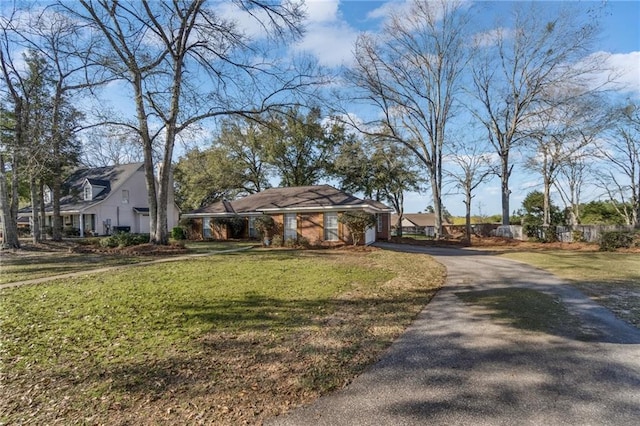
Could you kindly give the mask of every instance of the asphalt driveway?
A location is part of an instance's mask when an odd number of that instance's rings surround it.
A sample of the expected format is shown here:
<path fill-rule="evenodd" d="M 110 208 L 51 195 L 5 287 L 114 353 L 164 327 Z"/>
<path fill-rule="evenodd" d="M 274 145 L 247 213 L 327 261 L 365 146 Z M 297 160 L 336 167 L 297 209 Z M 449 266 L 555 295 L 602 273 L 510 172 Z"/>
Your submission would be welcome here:
<path fill-rule="evenodd" d="M 277 425 L 632 425 L 640 424 L 640 331 L 618 320 L 610 313 L 553 275 L 525 264 L 500 258 L 478 251 L 454 249 L 437 249 L 404 245 L 380 244 L 384 249 L 429 253 L 446 266 L 449 272 L 446 284 L 402 337 L 393 344 L 380 360 L 346 388 L 273 420 L 270 424 Z M 570 335 L 532 332 L 497 323 L 479 308 L 464 303 L 455 293 L 501 288 L 524 287 L 558 295 L 571 312 L 579 316 L 583 326 L 589 333 L 589 341 L 582 341 Z"/>

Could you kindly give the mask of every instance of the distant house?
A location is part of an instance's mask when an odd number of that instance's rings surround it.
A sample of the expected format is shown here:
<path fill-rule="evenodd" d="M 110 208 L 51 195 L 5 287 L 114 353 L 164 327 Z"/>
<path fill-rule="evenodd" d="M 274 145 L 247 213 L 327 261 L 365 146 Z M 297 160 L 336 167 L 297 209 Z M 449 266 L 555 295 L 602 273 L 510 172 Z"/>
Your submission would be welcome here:
<path fill-rule="evenodd" d="M 63 182 L 60 206 L 64 233 L 82 236 L 89 235 L 107 235 L 119 230 L 135 233 L 150 233 L 150 225 L 148 197 L 143 162 L 122 165 L 93 168 L 82 168 L 75 171 Z M 170 193 L 167 209 L 168 224 L 169 230 L 178 223 L 178 209 L 174 202 L 173 193 Z M 45 188 L 44 196 L 46 217 L 44 226 L 51 226 L 53 209 L 51 188 Z M 30 206 L 20 210 L 17 217 L 31 217 L 32 211 Z"/>
<path fill-rule="evenodd" d="M 408 213 L 403 215 L 403 217 L 401 225 L 403 234 L 417 234 L 431 236 L 435 235 L 435 213 Z M 394 213 L 391 217 L 392 228 L 395 230 L 398 219 L 398 215 Z M 443 218 L 443 226 L 452 225 L 447 220 Z"/>
<path fill-rule="evenodd" d="M 360 199 L 328 185 L 298 187 L 273 188 L 232 201 L 222 201 L 181 215 L 182 218 L 190 218 L 194 220 L 195 233 L 202 238 L 224 239 L 237 238 L 255 238 L 259 236 L 255 228 L 255 219 L 265 214 L 272 217 L 283 241 L 304 238 L 314 245 L 331 244 L 350 241 L 348 231 L 338 220 L 339 214 L 350 211 L 363 211 L 377 215 L 377 226 L 366 233 L 365 244 L 369 244 L 379 240 L 388 240 L 390 236 L 390 215 L 393 210 L 380 202 Z M 235 219 L 237 226 L 230 225 L 230 219 Z"/>

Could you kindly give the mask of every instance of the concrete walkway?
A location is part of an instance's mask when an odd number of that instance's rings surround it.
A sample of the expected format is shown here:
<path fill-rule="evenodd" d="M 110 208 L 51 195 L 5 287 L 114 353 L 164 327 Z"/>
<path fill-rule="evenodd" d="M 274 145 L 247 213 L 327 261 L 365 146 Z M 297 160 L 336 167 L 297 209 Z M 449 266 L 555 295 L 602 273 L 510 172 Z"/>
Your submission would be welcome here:
<path fill-rule="evenodd" d="M 525 264 L 496 257 L 485 252 L 455 249 L 438 249 L 404 245 L 380 244 L 384 249 L 431 254 L 449 270 L 447 283 L 402 337 L 394 343 L 379 361 L 346 388 L 267 423 L 274 425 L 634 425 L 640 424 L 640 331 L 614 318 L 612 314 L 551 274 Z M 523 287 L 559 295 L 572 313 L 579 316 L 590 337 L 590 342 L 576 340 L 572 336 L 530 332 L 496 323 L 479 308 L 463 303 L 456 292 Z"/>

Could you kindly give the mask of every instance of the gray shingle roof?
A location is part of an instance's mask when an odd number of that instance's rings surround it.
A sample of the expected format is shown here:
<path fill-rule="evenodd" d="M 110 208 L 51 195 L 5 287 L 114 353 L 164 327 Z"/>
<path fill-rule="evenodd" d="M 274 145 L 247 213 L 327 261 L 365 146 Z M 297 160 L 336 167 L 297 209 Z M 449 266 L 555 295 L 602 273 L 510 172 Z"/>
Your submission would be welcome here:
<path fill-rule="evenodd" d="M 93 168 L 80 168 L 75 170 L 62 184 L 62 195 L 60 200 L 61 212 L 71 212 L 78 211 L 91 205 L 107 198 L 110 193 L 121 185 L 135 173 L 143 167 L 143 163 L 132 163 L 122 165 Z M 92 185 L 105 188 L 101 192 L 95 195 L 91 201 L 83 201 L 83 184 L 88 180 Z M 31 206 L 20 209 L 20 213 L 31 213 Z M 46 210 L 51 211 L 53 206 L 47 205 Z"/>
<path fill-rule="evenodd" d="M 328 185 L 309 186 L 276 188 L 271 188 L 261 192 L 249 195 L 238 200 L 218 202 L 184 214 L 201 216 L 207 214 L 219 215 L 232 214 L 241 214 L 266 212 L 303 210 L 307 211 L 316 209 L 320 210 L 342 208 L 349 209 L 364 208 L 386 212 L 390 211 L 389 207 L 379 202 L 371 200 L 363 200 Z"/>

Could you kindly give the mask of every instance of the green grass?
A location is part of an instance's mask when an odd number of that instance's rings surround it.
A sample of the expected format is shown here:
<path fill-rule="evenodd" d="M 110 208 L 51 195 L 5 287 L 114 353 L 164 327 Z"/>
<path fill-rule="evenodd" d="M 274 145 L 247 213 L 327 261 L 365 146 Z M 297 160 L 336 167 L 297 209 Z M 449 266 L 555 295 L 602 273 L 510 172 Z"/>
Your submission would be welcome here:
<path fill-rule="evenodd" d="M 640 328 L 640 253 L 630 253 L 592 252 L 549 250 L 551 251 L 534 251 L 505 253 L 501 255 L 511 259 L 522 261 L 551 272 L 569 281 L 596 301 L 611 309 L 617 316 Z"/>
<path fill-rule="evenodd" d="M 153 257 L 141 255 L 103 253 L 99 252 L 91 253 L 78 253 L 70 252 L 68 246 L 62 245 L 55 252 L 39 251 L 20 251 L 13 253 L 3 253 L 0 259 L 1 264 L 0 273 L 0 284 L 34 279 L 107 267 L 139 263 L 155 259 L 157 256 Z M 206 241 L 204 242 L 185 242 L 185 246 L 188 250 L 188 254 L 202 254 L 226 250 L 231 250 L 241 248 L 249 248 L 255 246 L 255 242 L 222 242 Z M 164 258 L 171 255 L 163 254 Z"/>
<path fill-rule="evenodd" d="M 145 266 L 0 291 L 0 332 L 3 338 L 0 354 L 3 384 L 0 391 L 0 423 L 21 423 L 31 416 L 34 423 L 130 423 L 143 418 L 151 424 L 183 422 L 198 415 L 207 423 L 233 424 L 254 423 L 343 384 L 369 364 L 398 335 L 441 286 L 445 272 L 427 256 L 387 252 L 311 251 L 256 251 L 195 258 L 184 261 Z"/>
<path fill-rule="evenodd" d="M 189 253 L 204 253 L 218 251 L 229 250 L 259 246 L 261 244 L 257 241 L 184 241 L 184 245 L 189 251 Z"/>
<path fill-rule="evenodd" d="M 119 256 L 95 254 L 72 254 L 66 253 L 48 254 L 44 256 L 40 254 L 35 255 L 30 253 L 20 253 L 16 254 L 3 254 L 0 260 L 0 284 L 40 278 L 92 269 L 137 263 L 150 259 L 138 256 Z"/>

